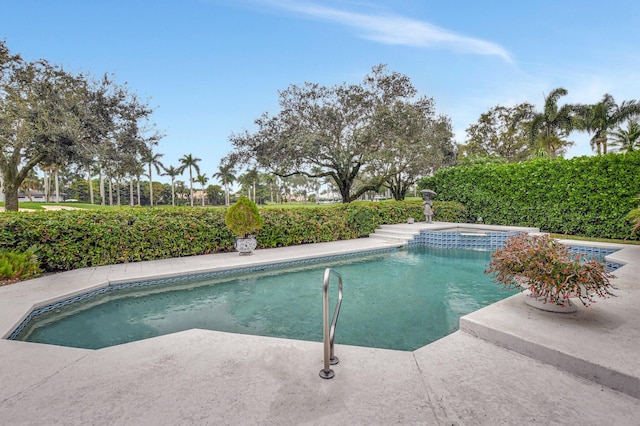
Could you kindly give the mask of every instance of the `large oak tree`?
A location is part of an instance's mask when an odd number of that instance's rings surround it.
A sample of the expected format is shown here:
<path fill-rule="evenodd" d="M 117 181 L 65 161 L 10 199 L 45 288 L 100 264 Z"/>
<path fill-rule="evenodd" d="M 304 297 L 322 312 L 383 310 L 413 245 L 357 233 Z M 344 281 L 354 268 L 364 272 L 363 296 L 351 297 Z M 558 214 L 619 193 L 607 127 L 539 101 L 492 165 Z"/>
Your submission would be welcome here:
<path fill-rule="evenodd" d="M 377 155 L 373 156 L 371 163 L 367 169 L 371 174 L 381 176 L 384 187 L 388 188 L 395 200 L 403 200 L 410 187 L 421 177 L 429 175 L 439 168 L 454 165 L 456 158 L 451 122 L 447 116 L 436 115 L 433 99 L 424 97 L 412 102 L 398 101 L 392 105 L 378 108 L 372 122 L 371 130 L 380 141 L 375 145 L 380 147 Z"/>
<path fill-rule="evenodd" d="M 84 74 L 72 74 L 44 60 L 26 62 L 18 55 L 12 55 L 4 42 L 0 41 L 0 170 L 6 210 L 18 211 L 18 190 L 23 181 L 36 166 L 53 165 L 60 167 L 72 164 L 81 165 L 88 169 L 94 160 L 117 175 L 124 155 L 138 157 L 146 152 L 145 139 L 142 132 L 141 122 L 151 114 L 152 110 L 134 96 L 129 94 L 125 87 L 117 85 L 106 77 L 97 83 Z"/>
<path fill-rule="evenodd" d="M 344 202 L 351 202 L 370 190 L 377 190 L 385 182 L 387 171 L 379 169 L 365 175 L 363 171 L 381 157 L 390 140 L 380 136 L 386 132 L 374 126 L 380 123 L 379 117 L 380 111 L 387 111 L 399 102 L 411 104 L 416 92 L 408 77 L 396 72 L 388 72 L 385 65 L 377 65 L 360 84 L 342 84 L 328 87 L 317 84 L 292 85 L 280 93 L 280 110 L 274 117 L 266 113 L 256 120 L 257 130 L 230 136 L 234 149 L 227 160 L 230 164 L 243 163 L 264 169 L 281 177 L 300 175 L 315 178 L 330 178 L 336 185 Z"/>
<path fill-rule="evenodd" d="M 31 170 L 39 164 L 63 164 L 80 156 L 80 148 L 74 143 L 81 131 L 80 117 L 82 108 L 80 99 L 83 82 L 82 78 L 71 75 L 45 61 L 27 62 L 16 56 L 10 57 L 6 48 L 2 43 L 2 76 L 0 80 L 0 169 L 3 179 L 3 189 L 5 196 L 5 209 L 18 211 L 18 189 Z"/>

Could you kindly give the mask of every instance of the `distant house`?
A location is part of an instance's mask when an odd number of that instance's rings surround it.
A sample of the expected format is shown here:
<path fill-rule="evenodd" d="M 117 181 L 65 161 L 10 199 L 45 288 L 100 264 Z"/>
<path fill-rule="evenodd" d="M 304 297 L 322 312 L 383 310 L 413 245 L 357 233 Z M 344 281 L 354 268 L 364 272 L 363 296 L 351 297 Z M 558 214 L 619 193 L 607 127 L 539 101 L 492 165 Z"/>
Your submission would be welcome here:
<path fill-rule="evenodd" d="M 28 190 L 28 194 L 22 191 L 19 191 L 18 196 L 18 201 L 21 202 L 27 202 L 31 201 L 36 202 L 45 202 L 46 200 L 45 193 L 41 191 Z"/>
<path fill-rule="evenodd" d="M 46 196 L 44 192 L 40 191 L 30 190 L 29 193 L 31 196 L 31 200 L 28 195 L 28 194 L 23 191 L 19 191 L 18 198 L 18 202 L 27 202 L 31 201 L 36 202 L 46 202 Z M 66 197 L 65 193 L 59 193 L 59 199 L 56 199 L 55 193 L 51 193 L 49 197 L 49 202 L 60 202 L 64 201 Z M 0 171 L 0 202 L 6 202 L 4 191 L 2 173 Z"/>
<path fill-rule="evenodd" d="M 38 191 L 30 190 L 29 192 L 30 196 L 26 193 L 21 190 L 18 194 L 18 202 L 27 202 L 31 201 L 36 202 L 46 202 L 46 195 L 43 191 Z M 60 202 L 64 201 L 66 194 L 60 193 L 59 199 L 56 199 L 55 193 L 49 195 L 49 202 Z"/>

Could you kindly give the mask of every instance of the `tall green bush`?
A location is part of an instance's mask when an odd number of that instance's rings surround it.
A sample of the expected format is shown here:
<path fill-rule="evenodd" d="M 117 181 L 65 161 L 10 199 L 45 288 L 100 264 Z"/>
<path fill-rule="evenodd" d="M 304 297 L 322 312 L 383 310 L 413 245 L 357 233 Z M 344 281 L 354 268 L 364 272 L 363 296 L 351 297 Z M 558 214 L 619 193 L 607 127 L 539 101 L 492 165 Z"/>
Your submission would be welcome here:
<path fill-rule="evenodd" d="M 486 224 L 533 226 L 549 232 L 601 238 L 639 238 L 630 236 L 632 227 L 627 216 L 637 204 L 636 196 L 640 190 L 640 152 L 628 154 L 613 154 L 591 157 L 581 157 L 570 159 L 538 159 L 520 163 L 479 165 L 441 169 L 433 176 L 422 180 L 419 186 L 434 189 L 438 194 L 438 199 L 460 202 L 467 208 L 467 221 L 475 222 L 480 216 Z"/>
<path fill-rule="evenodd" d="M 263 225 L 263 222 L 256 204 L 248 198 L 243 196 L 227 210 L 225 217 L 225 224 L 235 235 L 240 237 L 245 238 L 261 229 Z"/>
<path fill-rule="evenodd" d="M 35 249 L 33 247 L 23 252 L 20 252 L 12 250 L 0 249 L 0 280 L 11 279 L 27 279 L 35 277 L 39 275 L 41 271 L 38 260 L 35 254 Z"/>

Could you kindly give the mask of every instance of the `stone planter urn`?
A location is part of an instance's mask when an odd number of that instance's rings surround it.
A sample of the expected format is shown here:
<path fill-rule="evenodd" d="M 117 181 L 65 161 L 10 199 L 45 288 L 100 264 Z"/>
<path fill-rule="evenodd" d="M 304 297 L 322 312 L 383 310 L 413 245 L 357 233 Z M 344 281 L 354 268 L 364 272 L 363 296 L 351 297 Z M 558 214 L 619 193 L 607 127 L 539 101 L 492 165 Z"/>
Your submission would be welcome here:
<path fill-rule="evenodd" d="M 246 237 L 236 237 L 234 243 L 234 248 L 238 251 L 240 255 L 251 255 L 257 246 L 257 239 L 253 236 Z"/>

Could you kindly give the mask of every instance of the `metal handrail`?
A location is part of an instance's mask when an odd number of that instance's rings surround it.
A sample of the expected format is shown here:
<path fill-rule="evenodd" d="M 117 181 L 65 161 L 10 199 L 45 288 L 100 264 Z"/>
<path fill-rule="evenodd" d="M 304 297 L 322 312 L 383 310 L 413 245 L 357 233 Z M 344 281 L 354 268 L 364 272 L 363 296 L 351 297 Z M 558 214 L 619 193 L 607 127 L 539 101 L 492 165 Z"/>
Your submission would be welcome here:
<path fill-rule="evenodd" d="M 324 353 L 324 367 L 319 374 L 323 379 L 329 379 L 334 377 L 334 371 L 328 366 L 337 364 L 340 360 L 334 354 L 334 343 L 335 331 L 343 296 L 342 276 L 330 268 L 326 268 L 324 276 L 323 287 L 323 331 Z M 328 291 L 330 278 L 331 274 L 335 275 L 338 279 L 339 286 L 338 289 L 338 299 L 330 327 L 328 322 L 329 316 L 329 298 Z"/>

